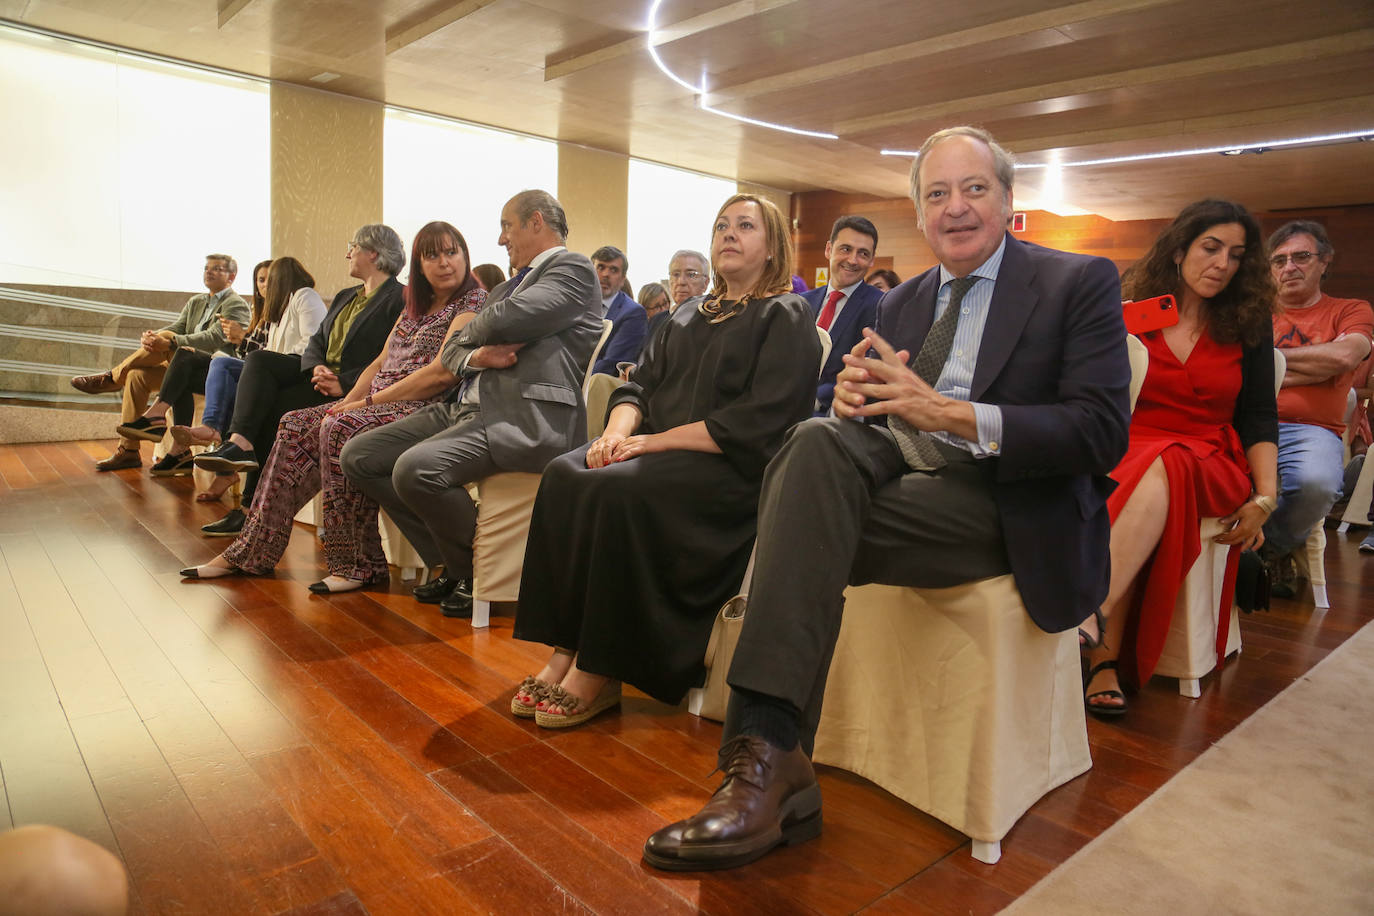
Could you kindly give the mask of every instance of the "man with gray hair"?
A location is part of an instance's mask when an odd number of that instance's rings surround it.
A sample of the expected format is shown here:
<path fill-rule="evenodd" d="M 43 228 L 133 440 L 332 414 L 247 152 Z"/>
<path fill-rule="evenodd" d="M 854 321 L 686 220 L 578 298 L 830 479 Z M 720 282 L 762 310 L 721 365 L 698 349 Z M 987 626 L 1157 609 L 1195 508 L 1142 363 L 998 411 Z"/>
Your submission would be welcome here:
<path fill-rule="evenodd" d="M 708 287 L 711 276 L 709 260 L 699 251 L 683 249 L 676 252 L 670 260 L 668 277 L 669 281 L 669 292 L 673 302 L 673 310 L 689 299 L 703 295 Z"/>
<path fill-rule="evenodd" d="M 149 395 L 160 386 L 174 351 L 183 347 L 191 348 L 209 357 L 218 352 L 232 354 L 233 346 L 227 342 L 220 320 L 225 319 L 247 327 L 250 321 L 250 306 L 231 288 L 237 272 L 236 260 L 225 254 L 206 255 L 203 278 L 207 292 L 192 296 L 174 321 L 159 330 L 145 330 L 141 336 L 139 349 L 110 370 L 100 374 L 74 377 L 70 383 L 77 390 L 91 395 L 122 390 L 121 441 L 115 452 L 95 464 L 100 471 L 141 467 L 140 445 L 143 440 L 159 441 L 166 428 L 159 427 L 155 435 L 123 432 L 123 428 L 136 422 L 146 409 Z M 176 465 L 161 462 L 153 468 L 154 476 L 189 475 L 192 471 L 189 460 Z M 202 388 L 206 372 L 201 368 L 199 381 Z"/>
<path fill-rule="evenodd" d="M 596 250 L 591 257 L 598 279 L 603 307 L 603 317 L 612 321 L 612 332 L 592 369 L 593 373 L 616 375 L 618 362 L 636 362 L 643 346 L 647 332 L 648 318 L 644 308 L 623 289 L 628 263 L 624 252 L 615 246 L 605 245 Z"/>
<path fill-rule="evenodd" d="M 1271 270 L 1277 289 L 1277 308 L 1273 318 L 1273 344 L 1288 360 L 1277 402 L 1279 425 L 1278 464 L 1280 481 L 1277 506 L 1263 527 L 1265 541 L 1259 550 L 1271 576 L 1271 595 L 1294 598 L 1299 584 L 1293 552 L 1304 544 L 1313 526 L 1320 523 L 1341 492 L 1343 481 L 1343 441 L 1347 401 L 1357 369 L 1371 351 L 1374 315 L 1367 300 L 1334 298 L 1320 288 L 1335 253 L 1323 226 L 1313 221 L 1297 220 L 1282 225 L 1269 239 Z"/>
<path fill-rule="evenodd" d="M 471 582 L 476 508 L 464 485 L 503 471 L 540 473 L 548 462 L 586 439 L 586 415 L 581 393 L 582 377 L 601 331 L 602 302 L 596 275 L 587 257 L 566 250 L 567 221 L 561 204 L 544 190 L 517 193 L 502 209 L 498 243 L 506 247 L 517 275 L 493 289 L 477 316 L 444 344 L 439 360 L 456 384 L 451 395 L 402 419 L 352 438 L 340 454 L 345 476 L 383 508 L 430 567 L 444 565 L 444 574 L 414 591 L 421 601 L 438 602 L 445 617 L 470 617 L 472 608 Z"/>
<path fill-rule="evenodd" d="M 1011 572 L 1033 623 L 1051 633 L 1076 627 L 1108 593 L 1108 474 L 1127 449 L 1129 373 L 1118 274 L 1112 262 L 1017 242 L 1006 231 L 1012 208 L 1012 161 L 988 133 L 957 126 L 928 138 L 911 172 L 919 225 L 940 264 L 886 294 L 873 329 L 847 354 L 834 391 L 833 418 L 811 418 L 795 426 L 764 474 L 749 608 L 728 677 L 732 692 L 719 758 L 724 782 L 699 814 L 654 833 L 643 848 L 646 862 L 670 870 L 727 869 L 820 834 L 821 798 L 809 757 L 848 585 L 872 582 L 936 589 Z"/>

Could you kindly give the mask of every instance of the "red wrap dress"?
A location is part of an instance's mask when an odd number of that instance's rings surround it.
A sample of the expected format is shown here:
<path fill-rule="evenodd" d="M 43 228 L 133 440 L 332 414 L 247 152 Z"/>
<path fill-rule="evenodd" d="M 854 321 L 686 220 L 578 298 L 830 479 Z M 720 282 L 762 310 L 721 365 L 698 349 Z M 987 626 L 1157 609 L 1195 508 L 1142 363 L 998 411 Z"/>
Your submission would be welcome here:
<path fill-rule="evenodd" d="M 1185 362 L 1180 362 L 1158 331 L 1141 337 L 1149 353 L 1149 368 L 1133 414 L 1127 453 L 1111 476 L 1120 484 L 1107 501 L 1113 524 L 1152 462 L 1161 457 L 1169 482 L 1169 505 L 1164 530 L 1155 552 L 1142 570 L 1143 587 L 1137 590 L 1120 653 L 1120 677 L 1139 686 L 1149 679 L 1160 656 L 1171 622 L 1177 595 L 1200 550 L 1200 519 L 1230 515 L 1252 492 L 1250 468 L 1233 421 L 1242 384 L 1242 348 L 1239 343 L 1219 344 L 1205 330 Z M 1234 547 L 1229 558 L 1221 619 L 1223 628 L 1229 625 L 1229 608 L 1238 551 Z"/>

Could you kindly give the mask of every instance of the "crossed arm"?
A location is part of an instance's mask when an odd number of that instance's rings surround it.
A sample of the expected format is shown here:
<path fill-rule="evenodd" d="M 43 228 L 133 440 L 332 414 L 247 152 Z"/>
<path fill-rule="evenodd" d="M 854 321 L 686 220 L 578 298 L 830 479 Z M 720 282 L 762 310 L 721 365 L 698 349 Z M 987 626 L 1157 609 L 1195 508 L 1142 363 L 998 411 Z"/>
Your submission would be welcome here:
<path fill-rule="evenodd" d="M 1316 384 L 1354 369 L 1368 356 L 1371 350 L 1371 340 L 1363 334 L 1347 333 L 1331 342 L 1300 347 L 1282 349 L 1286 360 L 1286 369 L 1282 387 L 1289 387 Z"/>

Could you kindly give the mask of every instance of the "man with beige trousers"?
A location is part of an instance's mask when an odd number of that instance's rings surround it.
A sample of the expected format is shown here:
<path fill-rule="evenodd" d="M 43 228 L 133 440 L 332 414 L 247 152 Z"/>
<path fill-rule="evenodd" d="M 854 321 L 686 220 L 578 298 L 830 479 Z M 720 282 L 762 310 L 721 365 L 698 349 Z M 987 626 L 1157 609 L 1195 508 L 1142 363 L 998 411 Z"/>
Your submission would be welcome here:
<path fill-rule="evenodd" d="M 138 349 L 113 368 L 101 374 L 75 377 L 70 381 L 73 387 L 89 395 L 123 390 L 121 424 L 128 424 L 144 412 L 150 395 L 159 388 L 172 354 L 181 347 L 190 347 L 211 355 L 218 351 L 232 355 L 233 349 L 226 339 L 219 320 L 226 319 L 247 327 L 250 322 L 250 307 L 231 287 L 237 272 L 237 262 L 227 254 L 207 254 L 202 281 L 209 292 L 192 296 L 174 322 L 161 329 L 143 331 Z M 141 467 L 140 440 L 122 437 L 119 446 L 110 456 L 95 464 L 100 471 Z"/>

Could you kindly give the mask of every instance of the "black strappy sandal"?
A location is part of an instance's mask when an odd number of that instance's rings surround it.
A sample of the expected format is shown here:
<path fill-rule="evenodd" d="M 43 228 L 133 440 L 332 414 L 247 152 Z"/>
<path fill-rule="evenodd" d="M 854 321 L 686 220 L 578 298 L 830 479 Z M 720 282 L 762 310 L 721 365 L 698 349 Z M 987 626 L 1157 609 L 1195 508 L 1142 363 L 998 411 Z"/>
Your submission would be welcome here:
<path fill-rule="evenodd" d="M 1088 712 L 1101 717 L 1114 717 L 1124 715 L 1129 707 L 1125 696 L 1118 688 L 1093 692 L 1084 696 L 1085 707 Z M 1085 690 L 1097 673 L 1103 670 L 1117 670 L 1117 663 L 1116 659 L 1110 659 L 1090 668 L 1084 683 Z M 1122 702 L 1119 706 L 1094 704 L 1089 701 L 1096 697 L 1105 697 L 1118 699 Z"/>

